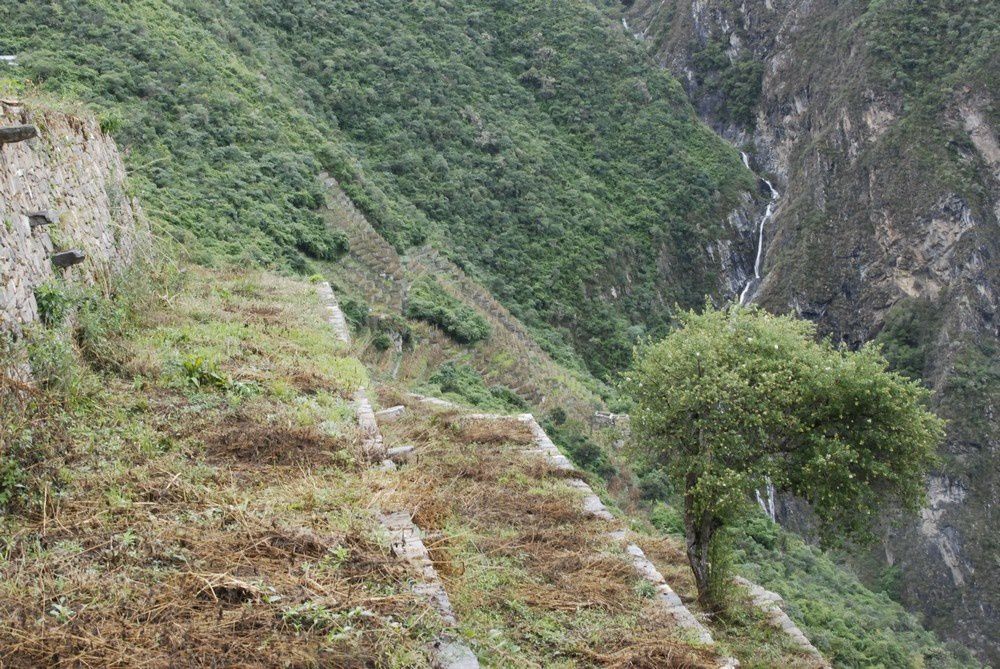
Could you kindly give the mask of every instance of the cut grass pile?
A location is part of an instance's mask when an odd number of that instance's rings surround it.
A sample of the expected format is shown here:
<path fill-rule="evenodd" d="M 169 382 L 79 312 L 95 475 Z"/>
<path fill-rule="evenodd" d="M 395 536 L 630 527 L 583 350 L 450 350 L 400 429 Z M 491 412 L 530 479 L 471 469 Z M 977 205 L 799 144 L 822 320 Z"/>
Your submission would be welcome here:
<path fill-rule="evenodd" d="M 6 507 L 0 532 L 0 661 L 7 666 L 276 666 L 421 666 L 426 663 L 424 648 L 439 624 L 409 592 L 407 570 L 393 556 L 375 518 L 370 475 L 356 464 L 353 410 L 345 398 L 366 379 L 364 369 L 330 333 L 312 286 L 263 274 L 231 274 L 190 269 L 168 277 L 133 303 L 134 323 L 102 332 L 117 355 L 111 372 L 68 341 L 79 340 L 87 316 L 83 308 L 72 338 L 39 331 L 33 336 L 32 357 L 48 356 L 49 375 L 40 389 L 30 390 L 8 379 L 2 389 L 5 409 L 17 405 L 18 422 L 4 420 L 3 455 L 18 458 L 18 485 L 27 491 Z M 44 445 L 45 460 L 28 458 L 24 443 Z"/>
<path fill-rule="evenodd" d="M 485 666 L 554 667 L 616 666 L 625 667 L 716 667 L 718 656 L 691 643 L 652 599 L 653 591 L 639 579 L 618 544 L 609 538 L 610 525 L 583 512 L 578 491 L 567 485 L 564 472 L 553 468 L 541 459 L 521 452 L 529 439 L 512 421 L 469 421 L 449 412 L 431 414 L 414 404 L 406 418 L 385 427 L 387 441 L 420 443 L 407 466 L 396 472 L 384 498 L 384 507 L 413 509 L 415 522 L 427 533 L 426 542 L 437 569 L 445 581 L 462 632 Z"/>

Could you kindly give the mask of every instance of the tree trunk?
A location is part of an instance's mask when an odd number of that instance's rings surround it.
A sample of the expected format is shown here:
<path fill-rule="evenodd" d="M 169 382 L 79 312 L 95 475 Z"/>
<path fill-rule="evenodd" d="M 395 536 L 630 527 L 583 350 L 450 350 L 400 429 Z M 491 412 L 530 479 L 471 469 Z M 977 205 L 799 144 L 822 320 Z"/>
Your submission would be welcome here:
<path fill-rule="evenodd" d="M 687 555 L 695 580 L 698 592 L 698 601 L 707 610 L 714 609 L 710 594 L 711 568 L 709 556 L 709 550 L 715 527 L 710 513 L 705 512 L 697 513 L 694 507 L 694 499 L 691 491 L 697 482 L 697 477 L 693 474 L 689 474 L 686 482 L 684 518 Z"/>

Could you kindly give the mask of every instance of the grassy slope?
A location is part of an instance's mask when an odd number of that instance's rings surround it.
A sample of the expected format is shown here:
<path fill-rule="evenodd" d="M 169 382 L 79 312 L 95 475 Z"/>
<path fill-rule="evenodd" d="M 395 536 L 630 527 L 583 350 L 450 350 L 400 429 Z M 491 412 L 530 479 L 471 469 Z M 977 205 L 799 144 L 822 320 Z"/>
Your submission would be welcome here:
<path fill-rule="evenodd" d="M 133 665 L 139 657 L 150 664 L 197 664 L 206 658 L 235 666 L 351 666 L 428 667 L 426 646 L 442 627 L 426 603 L 409 592 L 413 574 L 392 557 L 376 511 L 416 510 L 415 521 L 432 536 L 431 553 L 453 596 L 463 635 L 488 666 L 591 667 L 617 662 L 635 666 L 712 666 L 712 654 L 693 647 L 657 613 L 621 551 L 608 542 L 603 524 L 580 511 L 576 493 L 555 471 L 521 453 L 526 436 L 507 427 L 466 430 L 418 410 L 386 431 L 387 444 L 414 443 L 419 454 L 395 474 L 364 468 L 353 459 L 357 437 L 348 395 L 367 378 L 363 367 L 333 335 L 312 285 L 257 272 L 223 272 L 184 267 L 180 273 L 155 273 L 155 294 L 136 278 L 114 302 L 83 301 L 75 323 L 32 332 L 29 342 L 39 388 L 29 392 L 1 376 L 0 401 L 26 419 L 1 435 L 31 441 L 45 453 L 20 453 L 17 492 L 3 511 L 0 577 L 0 661 L 16 666 L 67 663 Z"/>
<path fill-rule="evenodd" d="M 508 428 L 467 430 L 411 405 L 409 419 L 384 426 L 388 445 L 416 444 L 418 458 L 392 476 L 365 471 L 354 462 L 355 431 L 348 395 L 368 376 L 356 356 L 370 357 L 369 338 L 361 336 L 358 350 L 345 350 L 330 333 L 312 286 L 257 272 L 230 273 L 186 267 L 180 273 L 156 274 L 154 294 L 137 282 L 116 303 L 84 302 L 68 346 L 55 329 L 34 332 L 32 355 L 44 389 L 28 401 L 20 437 L 45 448 L 20 450 L 17 491 L 4 518 L 0 637 L 7 661 L 33 663 L 56 652 L 100 664 L 132 657 L 137 646 L 152 660 L 213 654 L 239 664 L 266 663 L 278 654 L 306 664 L 321 661 L 346 665 L 423 666 L 423 645 L 439 628 L 422 603 L 409 596 L 406 573 L 391 561 L 373 510 L 416 509 L 416 522 L 432 535 L 431 550 L 459 615 L 462 632 L 488 666 L 508 666 L 513 657 L 529 666 L 602 666 L 624 662 L 663 667 L 665 653 L 700 666 L 705 660 L 647 606 L 647 593 L 606 538 L 604 524 L 582 515 L 560 476 L 520 455 L 524 436 Z M 904 654 L 945 655 L 892 607 L 867 616 L 863 629 L 823 625 L 830 619 L 853 623 L 871 595 L 861 587 L 815 591 L 813 568 L 795 563 L 776 551 L 748 557 L 768 585 L 788 595 L 794 616 L 820 600 L 840 617 L 811 619 L 813 632 L 833 648 L 884 641 L 866 657 L 875 661 Z M 715 634 L 747 666 L 797 666 L 801 661 L 782 638 L 744 609 L 733 617 L 709 622 Z M 690 575 L 677 545 L 639 520 L 638 537 L 682 596 L 690 597 Z M 419 327 L 406 357 L 420 357 L 443 341 Z M 378 395 L 386 405 L 401 399 L 395 386 L 384 386 Z M 823 578 L 845 578 L 829 564 Z"/>
<path fill-rule="evenodd" d="M 719 237 L 724 214 L 752 184 L 734 152 L 698 123 L 676 82 L 653 66 L 585 2 L 451 3 L 425 0 L 417 3 L 260 0 L 224 7 L 196 0 L 129 3 L 89 0 L 76 3 L 22 3 L 12 7 L 0 31 L 0 50 L 20 54 L 20 73 L 53 90 L 90 100 L 131 153 L 129 165 L 150 208 L 187 246 L 204 246 L 206 262 L 217 254 L 305 270 L 304 257 L 332 257 L 339 247 L 313 211 L 322 200 L 314 178 L 322 165 L 334 171 L 380 231 L 399 248 L 430 238 L 486 283 L 493 293 L 531 325 L 549 324 L 582 353 L 590 368 L 604 373 L 627 357 L 635 322 L 654 329 L 665 324 L 669 304 L 699 300 L 716 285 L 700 246 Z M 608 292 L 605 283 L 617 286 L 619 298 L 595 305 L 590 298 Z"/>
<path fill-rule="evenodd" d="M 946 646 L 887 595 L 867 589 L 855 575 L 829 554 L 804 544 L 800 539 L 763 519 L 751 518 L 739 533 L 737 561 L 740 572 L 785 597 L 787 611 L 826 655 L 843 667 L 977 667 L 963 648 Z M 467 363 L 487 378 L 518 379 L 528 387 L 533 380 L 549 390 L 531 401 L 535 412 L 549 418 L 545 428 L 577 465 L 593 474 L 594 481 L 603 478 L 609 491 L 607 499 L 614 500 L 634 518 L 640 544 L 683 598 L 694 600 L 694 581 L 686 564 L 682 544 L 674 537 L 664 538 L 663 533 L 682 532 L 681 521 L 669 507 L 655 506 L 651 517 L 659 532 L 650 532 L 644 521 L 648 503 L 634 498 L 638 492 L 631 467 L 612 444 L 621 436 L 614 431 L 593 431 L 586 425 L 589 390 L 578 385 L 547 386 L 549 360 L 538 363 L 530 370 L 518 369 L 515 377 L 503 377 L 505 353 L 521 353 L 515 341 L 493 341 L 502 330 L 497 320 L 491 340 L 470 348 L 458 346 L 437 330 L 414 323 L 413 338 L 405 348 L 398 378 L 389 378 L 391 352 L 380 352 L 370 345 L 372 332 L 363 326 L 355 329 L 361 355 L 385 384 L 381 395 L 386 406 L 407 400 L 397 389 L 419 383 L 421 391 L 439 394 L 440 384 L 435 385 L 433 372 L 450 362 Z M 789 666 L 791 654 L 782 635 L 777 635 L 745 608 L 737 607 L 732 615 L 712 622 L 713 634 L 747 667 Z M 347 290 L 368 285 L 365 297 L 382 314 L 391 313 L 387 291 L 374 282 L 375 267 L 366 267 L 362 259 L 352 258 L 353 273 L 345 269 L 333 271 Z M 467 378 L 446 395 L 455 401 L 493 411 L 518 411 L 486 393 L 483 385 Z M 669 496 L 667 489 L 640 485 L 650 497 Z M 435 482 L 427 488 L 445 487 L 445 493 L 458 483 Z M 562 409 L 568 421 L 558 424 L 551 419 Z M 458 292 L 468 303 L 475 303 L 469 292 Z M 336 221 L 337 207 L 330 207 Z"/>

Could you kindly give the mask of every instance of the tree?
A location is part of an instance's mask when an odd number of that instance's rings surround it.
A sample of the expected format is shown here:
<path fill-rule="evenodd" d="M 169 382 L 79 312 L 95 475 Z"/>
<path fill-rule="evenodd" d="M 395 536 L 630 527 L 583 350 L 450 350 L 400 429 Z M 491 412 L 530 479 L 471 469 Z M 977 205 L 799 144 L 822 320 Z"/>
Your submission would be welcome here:
<path fill-rule="evenodd" d="M 714 590 L 723 575 L 713 570 L 712 557 L 724 546 L 721 531 L 749 506 L 754 492 L 769 482 L 812 503 L 824 539 L 870 537 L 870 522 L 880 503 L 895 502 L 900 508 L 916 510 L 923 499 L 924 477 L 943 434 L 943 421 L 925 409 L 928 390 L 890 370 L 878 347 L 869 344 L 854 352 L 817 338 L 815 326 L 807 321 L 772 315 L 758 309 L 733 306 L 718 310 L 707 305 L 703 313 L 681 313 L 678 327 L 664 339 L 637 352 L 636 360 L 625 381 L 638 406 L 631 419 L 638 443 L 668 471 L 682 492 L 687 553 L 702 604 L 714 609 L 719 602 Z"/>

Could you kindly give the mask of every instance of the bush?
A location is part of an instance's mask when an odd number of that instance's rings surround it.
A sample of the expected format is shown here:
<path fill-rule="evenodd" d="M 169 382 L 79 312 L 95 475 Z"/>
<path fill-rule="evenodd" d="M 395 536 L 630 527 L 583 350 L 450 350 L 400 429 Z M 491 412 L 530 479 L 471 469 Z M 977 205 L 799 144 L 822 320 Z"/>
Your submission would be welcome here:
<path fill-rule="evenodd" d="M 590 439 L 579 424 L 574 422 L 566 422 L 561 425 L 557 425 L 549 421 L 545 421 L 543 427 L 552 439 L 567 455 L 575 464 L 583 469 L 598 475 L 603 479 L 608 480 L 616 473 L 616 469 L 600 445 Z"/>
<path fill-rule="evenodd" d="M 415 281 L 409 290 L 405 312 L 408 317 L 421 320 L 436 325 L 459 343 L 471 344 L 487 339 L 491 333 L 489 325 L 482 316 L 449 294 L 432 277 L 424 276 Z"/>
<path fill-rule="evenodd" d="M 384 332 L 378 332 L 372 340 L 372 345 L 379 351 L 385 351 L 392 347 L 392 341 L 389 335 Z"/>
<path fill-rule="evenodd" d="M 673 491 L 673 485 L 667 472 L 663 468 L 656 467 L 646 472 L 641 474 L 639 478 L 639 488 L 643 499 L 650 500 L 665 500 L 669 498 Z"/>
<path fill-rule="evenodd" d="M 365 325 L 371 308 L 361 300 L 353 298 L 343 298 L 339 304 L 341 309 L 346 319 L 352 327 L 356 328 Z"/>
<path fill-rule="evenodd" d="M 500 384 L 497 384 L 489 387 L 489 391 L 491 395 L 503 404 L 514 409 L 525 409 L 529 408 L 528 402 L 518 395 L 515 391 L 508 387 Z"/>
<path fill-rule="evenodd" d="M 685 529 L 682 514 L 673 506 L 660 502 L 654 507 L 650 513 L 650 520 L 656 529 L 662 532 L 677 536 L 684 536 Z"/>
<path fill-rule="evenodd" d="M 48 327 L 57 327 L 63 323 L 74 302 L 73 298 L 69 295 L 64 286 L 54 281 L 50 281 L 38 286 L 34 292 L 40 319 L 43 324 Z"/>

